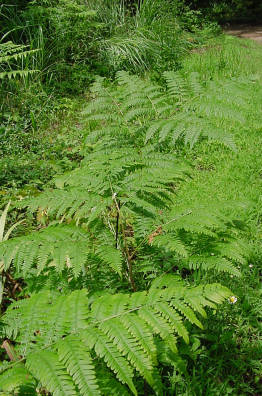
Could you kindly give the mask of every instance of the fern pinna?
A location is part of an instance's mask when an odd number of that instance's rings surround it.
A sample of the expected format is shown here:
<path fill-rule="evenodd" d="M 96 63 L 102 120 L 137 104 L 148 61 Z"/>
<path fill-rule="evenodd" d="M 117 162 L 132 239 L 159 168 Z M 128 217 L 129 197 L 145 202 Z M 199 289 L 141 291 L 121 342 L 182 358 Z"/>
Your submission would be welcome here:
<path fill-rule="evenodd" d="M 101 297 L 89 296 L 86 290 L 77 290 L 67 295 L 46 291 L 34 295 L 29 299 L 13 303 L 2 318 L 4 336 L 16 341 L 14 352 L 18 359 L 5 367 L 0 379 L 0 386 L 5 391 L 16 391 L 21 395 L 25 385 L 48 391 L 55 395 L 84 395 L 121 395 L 130 394 L 139 395 L 141 391 L 140 386 L 135 386 L 134 379 L 140 376 L 148 383 L 157 395 L 162 395 L 163 391 L 159 369 L 159 350 L 164 343 L 173 353 L 177 354 L 177 344 L 182 342 L 189 343 L 188 323 L 203 328 L 198 316 L 206 316 L 205 307 L 214 307 L 229 297 L 230 293 L 226 288 L 216 284 L 188 288 L 177 276 L 165 275 L 154 281 L 148 292 L 144 291 L 131 294 L 118 294 L 112 295 L 105 293 Z M 17 381 L 9 381 L 20 373 Z"/>

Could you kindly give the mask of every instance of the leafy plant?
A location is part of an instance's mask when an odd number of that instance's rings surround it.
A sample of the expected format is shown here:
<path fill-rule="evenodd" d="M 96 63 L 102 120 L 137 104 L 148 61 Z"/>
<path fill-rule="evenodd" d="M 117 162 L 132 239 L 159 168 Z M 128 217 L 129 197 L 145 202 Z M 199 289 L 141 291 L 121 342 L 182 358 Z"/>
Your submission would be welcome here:
<path fill-rule="evenodd" d="M 16 45 L 10 41 L 5 43 L 0 43 L 0 70 L 5 70 L 0 72 L 0 79 L 7 77 L 10 79 L 17 77 L 26 77 L 30 74 L 37 72 L 39 70 L 27 69 L 26 68 L 18 69 L 14 68 L 13 63 L 17 63 L 19 61 L 36 53 L 38 50 L 27 50 L 27 46 L 23 45 Z"/>
<path fill-rule="evenodd" d="M 7 241 L 11 234 L 17 226 L 23 222 L 23 220 L 21 220 L 12 225 L 5 233 L 5 228 L 6 224 L 8 211 L 10 206 L 11 202 L 9 201 L 2 213 L 1 217 L 0 218 L 0 244 L 4 242 L 5 241 Z M 4 264 L 2 260 L 0 260 L 0 304 L 1 306 L 3 296 L 5 280 L 4 268 Z"/>
<path fill-rule="evenodd" d="M 177 336 L 183 338 L 187 344 L 189 340 L 187 321 L 201 328 L 203 327 L 196 315 L 206 316 L 204 307 L 213 307 L 223 302 L 231 294 L 227 289 L 215 284 L 189 288 L 173 275 L 159 277 L 152 285 L 148 292 L 141 292 L 130 295 L 126 294 L 107 295 L 89 300 L 85 290 L 75 291 L 67 296 L 60 296 L 56 293 L 44 292 L 33 296 L 29 299 L 12 304 L 3 318 L 4 332 L 8 338 L 15 339 L 17 344 L 15 351 L 21 357 L 15 362 L 4 368 L 9 371 L 1 375 L 0 383 L 3 390 L 15 390 L 29 382 L 33 375 L 42 387 L 56 395 L 68 394 L 73 395 L 128 394 L 126 385 L 134 395 L 140 394 L 133 381 L 135 368 L 136 373 L 135 377 L 140 376 L 154 389 L 155 394 L 161 395 L 163 391 L 160 376 L 157 369 L 160 345 L 164 343 L 172 355 L 177 353 Z M 23 369 L 26 374 L 20 383 L 16 379 L 17 373 Z M 22 362 L 26 359 L 25 368 Z"/>
<path fill-rule="evenodd" d="M 167 84 L 167 92 L 163 87 L 124 72 L 119 72 L 116 76 L 120 89 L 111 90 L 106 87 L 100 78 L 93 86 L 93 91 L 97 98 L 89 104 L 85 111 L 88 120 L 103 122 L 101 129 L 97 128 L 88 136 L 87 141 L 93 144 L 104 135 L 113 140 L 117 138 L 118 145 L 127 140 L 140 143 L 143 137 L 145 144 L 153 139 L 158 134 L 158 143 L 167 143 L 169 147 L 175 145 L 177 141 L 183 140 L 192 147 L 202 136 L 221 142 L 230 148 L 235 149 L 234 141 L 225 127 L 233 122 L 243 122 L 243 118 L 240 114 L 240 110 L 248 100 L 242 90 L 236 103 L 229 100 L 230 96 L 239 93 L 239 83 L 231 81 L 224 82 L 220 85 L 211 83 L 206 86 L 201 82 L 197 73 L 193 73 L 185 79 L 181 74 L 172 72 L 165 72 L 164 77 Z"/>
<path fill-rule="evenodd" d="M 123 394 L 128 391 L 120 384 L 125 383 L 133 394 L 139 394 L 140 376 L 148 383 L 156 394 L 162 394 L 162 385 L 156 366 L 164 361 L 161 350 L 165 349 L 172 361 L 177 352 L 175 332 L 188 343 L 191 327 L 184 324 L 184 319 L 202 328 L 201 324 L 194 311 L 205 317 L 204 306 L 212 307 L 229 297 L 230 292 L 221 286 L 202 283 L 193 289 L 179 277 L 162 275 L 167 272 L 191 273 L 196 270 L 228 273 L 234 276 L 241 276 L 234 263 L 245 263 L 243 249 L 237 240 L 237 230 L 230 220 L 210 206 L 178 207 L 175 202 L 176 190 L 190 174 L 190 167 L 170 154 L 155 151 L 153 146 L 139 147 L 136 129 L 138 122 L 140 131 L 151 112 L 155 115 L 170 109 L 169 94 L 163 94 L 160 87 L 152 86 L 134 78 L 127 80 L 127 75 L 122 73 L 119 77 L 123 85 L 118 92 L 125 98 L 121 101 L 98 81 L 94 86 L 94 92 L 104 92 L 102 100 L 97 99 L 89 105 L 92 122 L 113 120 L 118 127 L 111 126 L 112 136 L 106 134 L 95 143 L 92 131 L 83 150 L 84 157 L 80 167 L 55 179 L 56 189 L 47 190 L 34 198 L 20 201 L 16 206 L 35 213 L 41 230 L 1 243 L 0 256 L 7 271 L 12 263 L 16 277 L 22 276 L 28 284 L 27 290 L 40 290 L 40 294 L 13 304 L 4 318 L 4 336 L 15 343 L 14 351 L 8 340 L 4 345 L 9 356 L 23 356 L 2 377 L 3 388 L 12 390 L 27 386 L 34 389 L 35 383 L 54 394 L 110 394 L 112 388 L 115 394 Z M 148 95 L 140 100 L 140 109 L 129 110 L 136 80 Z M 75 290 L 78 283 L 91 289 L 89 308 L 85 290 Z M 124 136 L 117 140 L 112 133 L 121 129 L 122 122 L 125 127 Z M 59 287 L 63 294 L 74 291 L 65 297 L 46 289 Z M 155 280 L 148 293 L 144 291 L 151 276 Z M 106 284 L 110 285 L 110 294 L 105 293 Z M 138 372 L 133 381 L 132 367 Z M 132 294 L 122 294 L 132 289 Z M 121 294 L 114 294 L 120 288 Z M 126 100 L 124 89 L 128 91 Z M 22 363 L 26 358 L 26 368 Z"/>
<path fill-rule="evenodd" d="M 127 277 L 134 291 L 136 288 L 133 271 L 134 264 L 139 257 L 139 250 L 146 245 L 152 246 L 156 256 L 161 260 L 161 256 L 167 251 L 172 255 L 176 255 L 180 264 L 173 262 L 172 266 L 195 269 L 200 267 L 207 270 L 224 271 L 236 275 L 240 275 L 239 271 L 225 257 L 244 263 L 243 250 L 232 237 L 232 227 L 219 211 L 209 213 L 210 208 L 193 207 L 177 208 L 174 202 L 176 185 L 187 176 L 188 169 L 183 163 L 176 161 L 169 155 L 147 151 L 138 152 L 131 148 L 125 151 L 110 151 L 106 154 L 98 150 L 86 156 L 81 167 L 60 177 L 56 181 L 58 189 L 44 192 L 35 198 L 22 201 L 16 205 L 22 207 L 28 206 L 30 211 L 37 212 L 37 218 L 43 225 L 51 224 L 38 232 L 17 238 L 1 244 L 0 252 L 6 271 L 13 262 L 16 269 L 23 277 L 30 275 L 35 267 L 37 275 L 44 271 L 46 277 L 53 268 L 61 274 L 65 270 L 73 273 L 73 277 L 86 276 L 91 269 L 96 272 L 100 266 L 108 266 L 121 277 L 127 270 Z M 153 263 L 151 270 L 156 270 Z"/>
<path fill-rule="evenodd" d="M 14 259 L 18 269 L 23 270 L 24 274 L 29 271 L 34 264 L 38 261 L 38 270 L 43 269 L 50 261 L 61 269 L 71 266 L 76 277 L 84 268 L 84 264 L 95 255 L 107 263 L 117 272 L 121 274 L 121 255 L 118 249 L 118 238 L 123 231 L 118 227 L 122 227 L 130 216 L 141 216 L 155 218 L 158 209 L 167 207 L 168 202 L 172 201 L 171 193 L 175 182 L 185 176 L 186 167 L 171 160 L 171 156 L 160 156 L 153 153 L 140 154 L 130 150 L 124 153 L 114 152 L 107 155 L 97 152 L 89 156 L 84 162 L 82 167 L 59 179 L 56 183 L 62 187 L 65 183 L 65 189 L 47 192 L 32 200 L 22 202 L 19 206 L 29 206 L 32 211 L 38 210 L 39 218 L 48 216 L 70 220 L 72 224 L 66 225 L 51 226 L 39 233 L 23 237 L 2 245 L 1 254 L 4 258 L 6 269 Z M 78 229 L 73 226 L 74 222 L 83 229 Z M 125 160 L 128 154 L 130 158 L 129 163 Z M 161 168 L 165 169 L 165 173 L 161 172 Z M 67 246 L 64 250 L 65 242 Z"/>
<path fill-rule="evenodd" d="M 103 65 L 99 74 L 113 75 L 120 70 L 127 70 L 133 72 L 139 72 L 147 70 L 154 70 L 157 74 L 168 67 L 176 68 L 180 61 L 180 56 L 182 57 L 189 45 L 180 27 L 179 15 L 178 9 L 182 8 L 182 3 L 175 2 L 170 2 L 164 3 L 158 0 L 137 2 L 121 1 L 116 0 L 112 1 L 103 0 L 91 2 L 92 6 L 96 9 L 98 18 L 104 24 L 104 28 L 98 44 L 98 58 Z"/>
<path fill-rule="evenodd" d="M 72 0 L 60 0 L 57 2 L 51 1 L 31 1 L 22 6 L 15 4 L 11 7 L 6 4 L 5 11 L 2 16 L 3 22 L 3 34 L 8 35 L 14 43 L 22 43 L 33 51 L 36 47 L 39 49 L 34 59 L 35 69 L 39 69 L 39 80 L 45 88 L 55 87 L 57 91 L 64 92 L 80 92 L 80 85 L 75 77 L 74 86 L 65 83 L 68 78 L 74 78 L 74 74 L 78 74 L 79 78 L 83 80 L 85 84 L 89 84 L 92 77 L 90 70 L 92 47 L 95 43 L 94 37 L 101 24 L 95 21 L 96 12 L 88 7 L 84 1 Z"/>
<path fill-rule="evenodd" d="M 259 394 L 259 349 L 252 355 L 252 348 L 259 345 L 259 292 L 260 234 L 258 210 L 237 210 L 235 200 L 247 196 L 257 202 L 260 183 L 259 140 L 260 123 L 253 119 L 256 108 L 254 98 L 259 89 L 258 78 L 238 78 L 245 53 L 234 57 L 237 68 L 231 68 L 232 53 L 213 47 L 214 57 L 207 58 L 208 47 L 189 56 L 180 72 L 174 71 L 181 62 L 185 48 L 192 48 L 198 39 L 192 34 L 199 26 L 198 13 L 186 10 L 181 2 L 155 0 L 139 2 L 110 0 L 85 1 L 79 0 L 42 0 L 9 7 L 10 37 L 16 43 L 22 42 L 40 50 L 33 56 L 32 68 L 42 70 L 38 84 L 31 84 L 26 101 L 20 89 L 17 101 L 23 109 L 21 117 L 8 110 L 1 116 L 2 152 L 6 157 L 2 162 L 2 185 L 20 189 L 14 193 L 20 197 L 15 209 L 27 215 L 29 225 L 7 241 L 11 229 L 4 235 L 8 205 L 2 215 L 2 240 L 0 244 L 0 260 L 3 273 L 13 275 L 16 288 L 1 318 L 2 355 L 4 359 L 0 368 L 0 393 L 4 395 L 73 395 L 188 394 L 193 395 L 242 393 Z M 95 73 L 117 78 L 113 84 L 103 78 L 96 78 L 83 114 L 79 115 L 80 101 L 63 97 L 56 102 L 49 88 L 68 93 L 84 92 Z M 154 74 L 147 78 L 117 71 L 121 68 L 133 71 L 155 70 Z M 40 135 L 41 111 L 48 120 L 48 127 Z M 257 252 L 250 263 L 249 248 L 250 240 Z M 218 145 L 205 144 L 205 138 L 224 144 Z M 238 291 L 236 296 L 216 281 Z M 257 69 L 249 63 L 244 74 Z M 5 83 L 19 87 L 19 79 Z M 194 169 L 186 163 L 185 157 L 195 164 Z M 84 141 L 79 152 L 79 141 L 85 133 Z M 216 307 L 228 299 L 232 304 Z M 61 174 L 49 182 L 54 172 Z M 253 230 L 243 226 L 247 220 Z M 256 56 L 253 47 L 248 56 Z M 9 65 L 16 68 L 15 58 Z M 221 73 L 219 82 L 214 71 Z M 25 163 L 22 151 L 28 154 Z M 192 32 L 182 32 L 181 26 Z M 11 10 L 19 11 L 11 17 Z M 8 29 L 6 20 L 3 29 Z"/>

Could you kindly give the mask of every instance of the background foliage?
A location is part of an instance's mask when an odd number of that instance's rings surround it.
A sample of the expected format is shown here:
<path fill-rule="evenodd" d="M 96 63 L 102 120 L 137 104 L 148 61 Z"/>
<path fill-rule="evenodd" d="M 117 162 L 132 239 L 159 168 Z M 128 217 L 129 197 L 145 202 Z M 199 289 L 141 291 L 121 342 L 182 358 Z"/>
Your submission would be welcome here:
<path fill-rule="evenodd" d="M 195 9 L 200 9 L 206 14 L 210 17 L 220 22 L 258 22 L 258 24 L 261 20 L 262 12 L 262 7 L 261 3 L 255 0 L 225 0 L 221 1 L 201 0 L 193 0 L 188 3 Z"/>

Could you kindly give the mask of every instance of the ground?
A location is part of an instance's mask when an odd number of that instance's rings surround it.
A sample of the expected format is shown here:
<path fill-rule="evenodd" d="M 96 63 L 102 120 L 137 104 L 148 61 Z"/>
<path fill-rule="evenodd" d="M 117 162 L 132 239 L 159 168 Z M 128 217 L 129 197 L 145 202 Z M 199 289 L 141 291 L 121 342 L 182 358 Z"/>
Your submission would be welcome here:
<path fill-rule="evenodd" d="M 227 29 L 226 28 L 226 33 L 232 35 L 242 38 L 246 38 L 251 39 L 257 42 L 262 44 L 262 26 L 239 25 L 237 26 L 233 26 Z"/>

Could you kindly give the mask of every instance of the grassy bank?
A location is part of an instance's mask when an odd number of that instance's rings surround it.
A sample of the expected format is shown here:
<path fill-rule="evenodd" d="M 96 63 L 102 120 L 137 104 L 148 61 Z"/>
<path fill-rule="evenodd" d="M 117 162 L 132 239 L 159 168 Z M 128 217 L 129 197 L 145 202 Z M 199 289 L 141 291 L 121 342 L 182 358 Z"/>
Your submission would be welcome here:
<path fill-rule="evenodd" d="M 221 37 L 212 42 L 204 49 L 187 57 L 183 64 L 183 72 L 198 71 L 203 78 L 222 81 L 227 78 L 251 77 L 249 83 L 250 101 L 243 114 L 246 119 L 239 125 L 230 127 L 237 144 L 237 151 L 233 153 L 224 148 L 204 145 L 188 156 L 193 162 L 195 166 L 192 180 L 181 188 L 178 194 L 179 201 L 190 204 L 205 200 L 223 204 L 235 202 L 235 206 L 230 208 L 229 212 L 235 211 L 237 219 L 247 225 L 242 234 L 242 238 L 248 242 L 250 248 L 249 261 L 242 267 L 243 275 L 239 280 L 229 278 L 225 282 L 238 298 L 237 304 L 221 310 L 215 320 L 211 320 L 208 325 L 204 345 L 200 350 L 188 380 L 190 384 L 176 385 L 176 394 L 191 395 L 259 395 L 262 391 L 261 375 L 262 371 L 261 359 L 262 345 L 261 310 L 261 281 L 262 267 L 261 193 L 262 181 L 261 177 L 262 117 L 261 111 L 262 95 L 262 48 L 251 41 L 225 37 Z M 232 102 L 238 98 L 232 97 Z"/>

